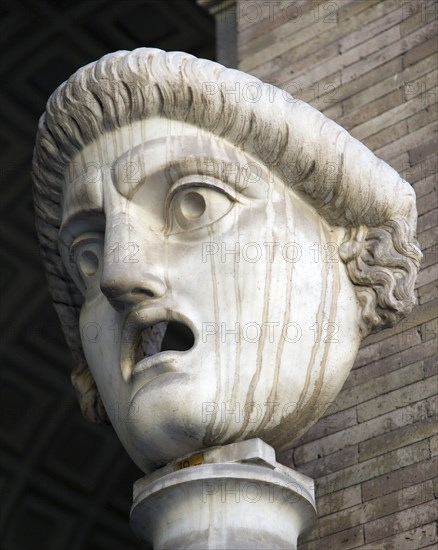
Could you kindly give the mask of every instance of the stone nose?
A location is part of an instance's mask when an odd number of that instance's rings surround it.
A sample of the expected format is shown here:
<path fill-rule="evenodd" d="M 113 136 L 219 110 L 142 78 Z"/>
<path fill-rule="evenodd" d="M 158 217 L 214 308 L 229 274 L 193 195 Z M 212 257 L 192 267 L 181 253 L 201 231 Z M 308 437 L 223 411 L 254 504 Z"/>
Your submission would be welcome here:
<path fill-rule="evenodd" d="M 132 307 L 141 302 L 157 299 L 163 297 L 166 292 L 166 285 L 162 279 L 153 274 L 139 274 L 135 266 L 131 266 L 131 270 L 121 272 L 121 270 L 113 270 L 109 273 L 103 273 L 101 280 L 101 290 L 115 310 L 120 311 L 126 308 Z"/>

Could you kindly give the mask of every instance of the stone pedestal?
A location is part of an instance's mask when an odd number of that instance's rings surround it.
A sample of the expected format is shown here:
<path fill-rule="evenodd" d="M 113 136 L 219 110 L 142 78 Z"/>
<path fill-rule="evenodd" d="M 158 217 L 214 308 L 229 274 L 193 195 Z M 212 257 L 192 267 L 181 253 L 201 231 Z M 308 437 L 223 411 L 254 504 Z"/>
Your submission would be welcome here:
<path fill-rule="evenodd" d="M 316 517 L 313 480 L 276 462 L 274 449 L 259 439 L 254 439 L 211 449 L 184 457 L 137 481 L 134 486 L 134 499 L 131 511 L 131 525 L 135 534 L 155 550 L 182 549 L 267 549 L 295 549 L 299 535 L 313 525 Z"/>

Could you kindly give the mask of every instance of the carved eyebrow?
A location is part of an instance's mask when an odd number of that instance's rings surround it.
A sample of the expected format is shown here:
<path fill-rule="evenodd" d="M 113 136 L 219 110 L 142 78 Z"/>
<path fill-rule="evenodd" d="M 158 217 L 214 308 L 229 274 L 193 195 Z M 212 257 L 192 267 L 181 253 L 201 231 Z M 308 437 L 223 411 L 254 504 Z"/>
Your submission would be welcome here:
<path fill-rule="evenodd" d="M 237 160 L 233 161 L 228 158 L 221 158 L 217 155 L 187 156 L 165 161 L 151 170 L 147 165 L 148 156 L 144 150 L 141 154 L 131 155 L 119 158 L 112 168 L 112 177 L 114 185 L 120 194 L 131 200 L 135 193 L 145 182 L 147 178 L 159 172 L 163 174 L 169 188 L 182 177 L 189 176 L 199 176 L 201 184 L 203 177 L 213 177 L 225 182 L 241 192 L 260 181 L 267 180 L 269 173 L 267 167 L 262 164 L 250 161 L 243 164 Z"/>
<path fill-rule="evenodd" d="M 209 175 L 225 181 L 240 191 L 260 180 L 268 181 L 272 175 L 269 166 L 254 159 L 247 153 L 230 143 L 213 136 L 209 139 L 191 135 L 166 135 L 144 142 L 130 149 L 120 156 L 111 166 L 111 175 L 113 183 L 118 192 L 126 198 L 130 199 L 147 178 L 161 172 L 165 177 L 169 188 L 178 178 L 192 174 Z M 157 155 L 155 151 L 159 146 L 161 149 Z"/>
<path fill-rule="evenodd" d="M 199 183 L 203 182 L 208 183 L 208 178 L 211 177 L 225 182 L 233 187 L 238 191 L 247 187 L 248 183 L 245 173 L 240 163 L 217 157 L 205 156 L 200 156 L 179 160 L 175 160 L 169 163 L 164 170 L 166 176 L 166 180 L 172 185 L 181 178 L 187 176 L 199 177 Z"/>

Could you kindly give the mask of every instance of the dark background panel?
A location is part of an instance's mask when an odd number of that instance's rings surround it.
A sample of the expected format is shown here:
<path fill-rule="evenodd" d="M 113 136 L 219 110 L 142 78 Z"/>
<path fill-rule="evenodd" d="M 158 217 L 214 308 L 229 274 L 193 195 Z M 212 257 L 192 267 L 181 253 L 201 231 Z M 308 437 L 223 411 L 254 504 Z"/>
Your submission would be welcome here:
<path fill-rule="evenodd" d="M 111 51 L 147 46 L 184 51 L 214 60 L 214 20 L 192 0 L 128 0 L 120 1 L 92 0 L 1 0 L 0 5 L 0 205 L 2 260 L 0 264 L 1 285 L 0 442 L 0 550 L 115 550 L 142 547 L 129 530 L 128 518 L 131 499 L 132 483 L 142 475 L 126 454 L 111 428 L 92 425 L 82 418 L 69 379 L 72 361 L 48 294 L 34 227 L 30 173 L 32 153 L 38 121 L 50 93 L 77 69 Z"/>

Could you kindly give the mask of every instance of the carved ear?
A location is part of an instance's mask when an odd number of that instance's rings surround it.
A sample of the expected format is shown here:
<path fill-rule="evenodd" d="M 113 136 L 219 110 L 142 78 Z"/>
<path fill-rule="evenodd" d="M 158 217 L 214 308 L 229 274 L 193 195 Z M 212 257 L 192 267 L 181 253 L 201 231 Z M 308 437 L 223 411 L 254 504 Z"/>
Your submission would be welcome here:
<path fill-rule="evenodd" d="M 71 377 L 71 381 L 79 401 L 81 411 L 84 417 L 92 423 L 103 424 L 109 424 L 110 422 L 103 404 L 93 377 L 87 365 L 85 364 L 79 364 L 72 370 Z"/>
<path fill-rule="evenodd" d="M 356 294 L 362 310 L 362 322 L 360 328 L 363 338 L 369 333 L 391 326 L 410 313 L 417 301 L 414 289 L 415 281 L 422 255 L 410 224 L 404 217 L 397 217 L 378 227 L 372 227 L 360 226 L 351 230 L 350 238 L 342 244 L 339 251 L 341 258 L 346 265 L 349 276 L 355 288 Z"/>

